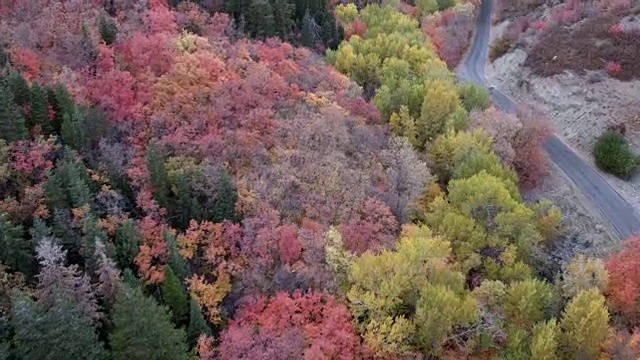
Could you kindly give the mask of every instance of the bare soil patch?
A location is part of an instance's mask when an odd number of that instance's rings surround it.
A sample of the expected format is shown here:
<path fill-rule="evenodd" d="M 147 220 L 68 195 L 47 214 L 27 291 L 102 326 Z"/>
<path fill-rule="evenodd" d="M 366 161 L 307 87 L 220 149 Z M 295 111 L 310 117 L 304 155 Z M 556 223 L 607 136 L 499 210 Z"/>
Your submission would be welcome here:
<path fill-rule="evenodd" d="M 612 73 L 611 76 L 623 81 L 640 78 L 640 34 L 636 32 L 627 32 L 611 33 L 610 29 L 621 21 L 621 16 L 608 14 L 596 18 L 588 19 L 571 27 L 556 26 L 546 30 L 540 36 L 537 42 L 530 51 L 524 65 L 530 68 L 535 75 L 547 77 L 560 74 L 568 69 L 582 75 L 587 71 L 591 71 L 605 69 L 607 63 L 612 62 L 620 64 L 622 69 L 619 73 Z"/>

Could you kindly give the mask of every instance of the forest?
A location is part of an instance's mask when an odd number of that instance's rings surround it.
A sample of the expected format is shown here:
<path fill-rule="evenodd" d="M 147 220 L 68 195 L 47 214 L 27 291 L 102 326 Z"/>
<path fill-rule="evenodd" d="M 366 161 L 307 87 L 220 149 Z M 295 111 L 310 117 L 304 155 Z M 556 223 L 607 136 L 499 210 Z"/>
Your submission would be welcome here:
<path fill-rule="evenodd" d="M 495 109 L 485 88 L 457 81 L 452 72 L 468 42 L 477 1 L 427 0 L 405 3 L 339 3 L 322 0 L 139 0 L 0 0 L 0 360 L 365 359 L 637 359 L 640 352 L 640 237 L 629 238 L 619 251 L 603 259 L 580 255 L 561 265 L 549 260 L 553 242 L 562 241 L 563 217 L 551 201 L 525 201 L 522 192 L 536 187 L 548 170 L 541 143 L 552 132 L 542 113 L 524 105 L 513 115 Z"/>

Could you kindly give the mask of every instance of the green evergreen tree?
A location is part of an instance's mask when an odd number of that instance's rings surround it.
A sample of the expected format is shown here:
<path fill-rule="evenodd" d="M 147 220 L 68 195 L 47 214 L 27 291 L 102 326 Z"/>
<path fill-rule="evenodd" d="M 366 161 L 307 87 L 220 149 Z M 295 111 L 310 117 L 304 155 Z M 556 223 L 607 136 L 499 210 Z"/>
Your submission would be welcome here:
<path fill-rule="evenodd" d="M 166 244 L 169 251 L 169 255 L 167 260 L 167 264 L 171 267 L 176 277 L 180 279 L 184 279 L 190 276 L 190 274 L 186 260 L 180 255 L 178 246 L 175 234 L 168 231 L 166 231 L 163 236 Z"/>
<path fill-rule="evenodd" d="M 0 84 L 0 138 L 10 141 L 22 140 L 27 138 L 28 133 L 24 118 L 19 112 L 14 102 L 14 98 L 12 92 L 4 86 Z"/>
<path fill-rule="evenodd" d="M 170 309 L 172 313 L 172 320 L 177 326 L 181 326 L 185 322 L 189 304 L 188 303 L 187 294 L 181 283 L 181 281 L 175 274 L 171 266 L 165 266 L 164 281 L 162 285 L 162 297 L 165 303 Z"/>
<path fill-rule="evenodd" d="M 235 216 L 235 204 L 238 198 L 236 189 L 231 180 L 225 171 L 221 171 L 217 183 L 217 195 L 215 204 L 212 211 L 212 220 L 215 222 L 220 222 L 226 219 L 234 220 Z"/>
<path fill-rule="evenodd" d="M 98 241 L 105 243 L 108 237 L 108 236 L 104 230 L 98 226 L 98 223 L 95 215 L 91 212 L 85 215 L 83 222 L 82 233 L 83 233 L 81 245 L 79 251 L 80 254 L 84 260 L 85 270 L 89 273 L 95 273 L 98 269 L 97 259 L 94 255 L 96 250 L 96 244 Z"/>
<path fill-rule="evenodd" d="M 6 79 L 6 83 L 9 90 L 13 93 L 14 99 L 14 103 L 19 106 L 23 106 L 30 103 L 30 98 L 31 92 L 29 86 L 27 82 L 24 78 L 19 72 L 11 71 Z"/>
<path fill-rule="evenodd" d="M 49 209 L 54 209 L 62 207 L 71 208 L 75 208 L 92 203 L 92 191 L 89 185 L 91 180 L 87 174 L 86 169 L 83 163 L 75 158 L 74 152 L 70 148 L 65 148 L 65 154 L 63 159 L 57 163 L 55 169 L 50 173 L 44 186 L 46 202 Z"/>
<path fill-rule="evenodd" d="M 109 337 L 113 360 L 190 360 L 187 350 L 186 335 L 183 329 L 176 329 L 171 322 L 168 309 L 157 304 L 154 299 L 144 295 L 141 289 L 124 283 L 117 297 L 113 312 L 113 322 L 114 328 Z"/>
<path fill-rule="evenodd" d="M 187 332 L 188 341 L 191 346 L 195 345 L 200 335 L 203 334 L 211 335 L 211 330 L 206 321 L 203 315 L 202 310 L 198 303 L 194 299 L 190 299 L 190 313 L 189 324 Z"/>
<path fill-rule="evenodd" d="M 273 36 L 275 33 L 274 14 L 271 5 L 268 0 L 252 0 L 246 13 L 246 25 L 249 32 L 253 37 L 262 38 Z"/>
<path fill-rule="evenodd" d="M 117 37 L 117 28 L 116 24 L 112 19 L 107 17 L 104 13 L 101 13 L 99 20 L 99 31 L 101 38 L 106 45 L 110 45 L 114 43 Z"/>
<path fill-rule="evenodd" d="M 331 12 L 327 12 L 323 14 L 321 27 L 323 44 L 330 49 L 336 49 L 341 41 L 338 36 L 338 32 L 337 27 L 335 16 Z"/>
<path fill-rule="evenodd" d="M 82 309 L 74 304 L 71 300 L 60 294 L 56 294 L 52 307 L 46 310 L 39 304 L 20 294 L 13 299 L 11 320 L 15 332 L 14 341 L 15 346 L 14 351 L 17 359 L 58 360 L 63 359 L 96 360 L 108 359 L 107 354 L 99 340 L 94 326 L 91 320 L 83 314 Z"/>
<path fill-rule="evenodd" d="M 51 104 L 54 111 L 54 117 L 52 121 L 52 125 L 56 132 L 60 132 L 64 117 L 65 114 L 73 114 L 75 110 L 75 105 L 64 85 L 58 83 L 52 88 L 47 89 L 49 103 Z"/>
<path fill-rule="evenodd" d="M 315 38 L 314 29 L 315 24 L 313 19 L 308 11 L 304 15 L 302 22 L 301 37 L 301 44 L 306 47 L 311 47 L 315 46 L 315 42 L 316 42 Z"/>
<path fill-rule="evenodd" d="M 33 275 L 35 262 L 33 250 L 29 240 L 23 238 L 24 232 L 22 226 L 12 224 L 7 213 L 0 212 L 0 262 L 12 269 L 20 272 L 27 276 Z"/>
<path fill-rule="evenodd" d="M 162 206 L 167 206 L 168 202 L 168 182 L 167 173 L 164 160 L 158 152 L 154 143 L 150 143 L 147 149 L 147 155 L 146 159 L 147 171 L 148 171 L 153 189 L 153 198 Z"/>
<path fill-rule="evenodd" d="M 272 4 L 274 23 L 274 30 L 276 34 L 285 39 L 289 36 L 292 30 L 294 23 L 292 16 L 296 7 L 287 0 L 273 0 Z"/>
<path fill-rule="evenodd" d="M 203 217 L 204 210 L 202 205 L 194 195 L 190 187 L 184 174 L 180 174 L 174 180 L 171 185 L 173 192 L 174 198 L 169 210 L 172 216 L 173 221 L 178 228 L 182 229 L 186 229 L 191 219 L 201 220 Z"/>
<path fill-rule="evenodd" d="M 134 260 L 138 253 L 141 242 L 141 237 L 137 230 L 135 223 L 130 219 L 126 219 L 116 231 L 115 242 L 115 249 L 116 253 L 115 258 L 120 268 L 125 269 L 129 268 L 134 269 L 135 267 Z"/>
<path fill-rule="evenodd" d="M 63 120 L 60 129 L 61 138 L 63 143 L 68 146 L 76 150 L 80 150 L 81 149 L 85 139 L 83 128 L 80 123 L 80 114 L 77 110 L 70 114 L 68 113 L 63 113 Z"/>
<path fill-rule="evenodd" d="M 52 133 L 53 129 L 52 125 L 48 117 L 49 113 L 47 103 L 47 94 L 45 90 L 36 82 L 34 82 L 31 87 L 31 100 L 30 104 L 31 114 L 31 120 L 34 125 L 40 125 L 42 130 L 46 134 Z"/>

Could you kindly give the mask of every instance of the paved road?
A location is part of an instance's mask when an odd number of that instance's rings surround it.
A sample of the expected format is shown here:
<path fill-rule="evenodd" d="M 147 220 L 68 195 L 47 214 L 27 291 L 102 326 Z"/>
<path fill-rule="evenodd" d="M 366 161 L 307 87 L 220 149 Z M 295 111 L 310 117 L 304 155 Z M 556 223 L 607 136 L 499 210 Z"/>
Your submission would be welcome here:
<path fill-rule="evenodd" d="M 543 145 L 549 157 L 574 183 L 583 194 L 608 220 L 622 238 L 626 238 L 640 230 L 640 217 L 630 204 L 619 195 L 607 182 L 600 173 L 582 159 L 557 136 L 553 134 Z M 480 85 L 487 87 L 487 82 L 484 71 L 490 37 L 493 0 L 483 0 L 476 24 L 476 30 L 471 48 L 459 68 L 457 73 L 458 77 L 468 80 Z M 514 112 L 516 107 L 513 101 L 496 89 L 489 88 L 490 95 L 495 105 L 504 111 Z"/>

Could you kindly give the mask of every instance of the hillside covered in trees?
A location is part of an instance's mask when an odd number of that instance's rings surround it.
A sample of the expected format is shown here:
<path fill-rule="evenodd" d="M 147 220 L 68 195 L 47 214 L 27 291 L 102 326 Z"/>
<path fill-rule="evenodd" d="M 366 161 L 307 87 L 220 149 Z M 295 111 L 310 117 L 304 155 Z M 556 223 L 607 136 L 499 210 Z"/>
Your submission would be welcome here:
<path fill-rule="evenodd" d="M 550 131 L 543 117 L 532 108 L 520 108 L 516 116 L 494 109 L 484 88 L 457 82 L 450 70 L 463 54 L 475 3 L 440 0 L 405 4 L 339 4 L 318 0 L 142 1 L 12 0 L 0 2 L 0 360 L 63 359 L 119 360 L 158 359 L 627 359 L 640 357 L 639 332 L 633 330 L 640 321 L 640 238 L 630 239 L 621 251 L 604 260 L 579 255 L 563 265 L 549 260 L 553 243 L 563 240 L 563 217 L 550 201 L 524 202 L 521 191 L 535 187 L 547 171 L 541 144 Z M 453 35 L 446 29 L 460 25 L 464 29 Z"/>

